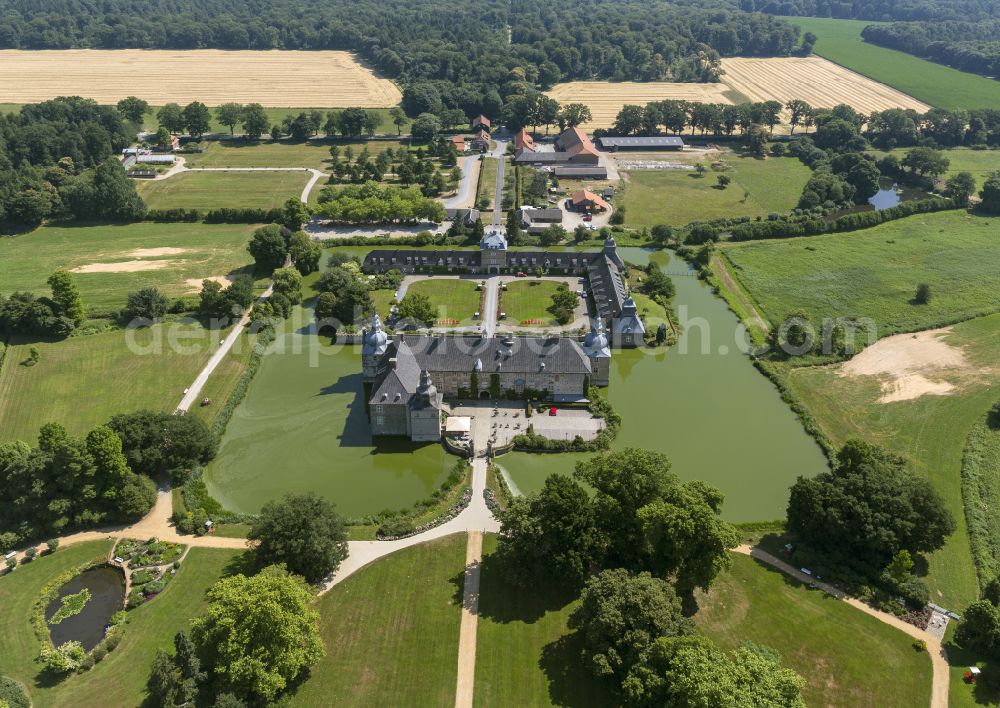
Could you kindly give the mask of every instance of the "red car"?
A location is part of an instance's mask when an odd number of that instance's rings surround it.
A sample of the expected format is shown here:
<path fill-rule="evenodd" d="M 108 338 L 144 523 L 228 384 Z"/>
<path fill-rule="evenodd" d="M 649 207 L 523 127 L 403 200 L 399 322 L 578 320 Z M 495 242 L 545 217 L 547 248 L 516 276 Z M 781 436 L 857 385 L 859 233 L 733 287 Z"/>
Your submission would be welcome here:
<path fill-rule="evenodd" d="M 557 414 L 557 410 L 555 407 L 551 407 L 549 411 L 549 415 L 552 416 L 556 416 Z"/>
<path fill-rule="evenodd" d="M 526 277 L 526 273 L 520 271 L 516 273 L 516 277 Z"/>
<path fill-rule="evenodd" d="M 583 221 L 588 222 L 592 221 L 593 217 L 589 214 L 583 216 Z"/>

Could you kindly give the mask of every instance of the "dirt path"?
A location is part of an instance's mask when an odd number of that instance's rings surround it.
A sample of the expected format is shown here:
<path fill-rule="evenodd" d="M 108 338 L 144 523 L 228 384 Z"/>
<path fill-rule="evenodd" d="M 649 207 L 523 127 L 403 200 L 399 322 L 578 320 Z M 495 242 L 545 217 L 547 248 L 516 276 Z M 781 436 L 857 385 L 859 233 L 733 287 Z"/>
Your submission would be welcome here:
<path fill-rule="evenodd" d="M 949 666 L 945 651 L 940 640 L 928 632 L 903 621 L 891 614 L 880 611 L 826 583 L 815 579 L 780 559 L 758 548 L 742 544 L 733 550 L 738 553 L 750 556 L 765 563 L 802 582 L 815 587 L 845 602 L 880 621 L 897 629 L 916 639 L 924 641 L 932 663 L 933 672 L 930 704 L 931 708 L 948 708 L 949 692 Z"/>
<path fill-rule="evenodd" d="M 739 300 L 748 311 L 750 317 L 753 324 L 766 334 L 771 328 L 758 311 L 743 289 L 735 279 L 729 269 L 728 265 L 723 257 L 719 255 L 715 255 L 712 260 L 715 267 L 713 270 L 717 273 L 724 286 L 732 292 L 735 298 Z"/>
<path fill-rule="evenodd" d="M 478 613 L 483 536 L 481 531 L 470 531 L 468 537 L 461 623 L 458 656 L 458 663 L 455 708 L 472 708 L 474 687 L 477 637 Z"/>

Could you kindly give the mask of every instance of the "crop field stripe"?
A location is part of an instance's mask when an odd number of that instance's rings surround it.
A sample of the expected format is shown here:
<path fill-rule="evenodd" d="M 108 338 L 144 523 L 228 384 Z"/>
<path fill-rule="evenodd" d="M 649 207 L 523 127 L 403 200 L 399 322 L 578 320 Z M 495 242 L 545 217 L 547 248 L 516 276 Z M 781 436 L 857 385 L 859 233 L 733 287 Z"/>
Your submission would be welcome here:
<path fill-rule="evenodd" d="M 401 99 L 401 92 L 390 80 L 380 78 L 359 63 L 351 53 L 342 51 L 102 50 L 1 50 L 0 55 L 0 103 L 25 103 L 48 99 L 61 95 L 80 95 L 105 103 L 113 103 L 128 95 L 136 95 L 155 105 L 173 102 L 183 104 L 197 100 L 212 106 L 228 102 L 257 102 L 265 106 L 284 107 L 297 105 L 354 106 L 369 108 L 385 108 L 397 105 Z"/>

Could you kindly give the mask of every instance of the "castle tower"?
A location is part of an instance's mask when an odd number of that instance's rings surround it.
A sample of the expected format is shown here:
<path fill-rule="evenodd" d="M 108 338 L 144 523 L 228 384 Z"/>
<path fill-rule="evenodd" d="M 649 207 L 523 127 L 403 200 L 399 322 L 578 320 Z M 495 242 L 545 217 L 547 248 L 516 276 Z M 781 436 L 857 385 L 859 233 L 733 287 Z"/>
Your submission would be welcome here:
<path fill-rule="evenodd" d="M 608 257 L 618 268 L 623 269 L 625 266 L 623 261 L 617 252 L 617 247 L 616 242 L 613 236 L 609 236 L 605 241 L 603 251 L 604 255 Z"/>
<path fill-rule="evenodd" d="M 381 322 L 377 313 L 372 318 L 370 330 L 365 329 L 362 334 L 362 365 L 363 383 L 372 384 L 378 376 L 381 361 L 388 347 L 388 335 L 383 331 Z"/>
<path fill-rule="evenodd" d="M 584 340 L 582 347 L 590 361 L 592 373 L 591 378 L 592 385 L 605 387 L 609 385 L 611 354 L 608 339 L 604 332 L 603 323 L 599 317 L 593 320 L 591 330 Z"/>
<path fill-rule="evenodd" d="M 409 403 L 408 410 L 408 423 L 411 440 L 416 441 L 435 441 L 441 439 L 441 407 L 442 397 L 433 383 L 428 370 L 423 368 L 420 375 L 420 383 Z"/>

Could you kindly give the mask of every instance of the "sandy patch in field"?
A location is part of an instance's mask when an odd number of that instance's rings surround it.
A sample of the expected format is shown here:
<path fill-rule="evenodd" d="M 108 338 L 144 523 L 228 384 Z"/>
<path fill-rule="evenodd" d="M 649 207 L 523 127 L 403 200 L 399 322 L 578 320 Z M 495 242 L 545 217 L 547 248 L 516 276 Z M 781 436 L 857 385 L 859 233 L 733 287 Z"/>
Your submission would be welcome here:
<path fill-rule="evenodd" d="M 166 268 L 174 265 L 175 261 L 165 260 L 157 260 L 151 261 L 137 260 L 111 263 L 94 263 L 81 266 L 71 269 L 72 273 L 113 273 L 136 272 L 155 270 Z"/>
<path fill-rule="evenodd" d="M 101 103 L 114 103 L 127 95 L 136 95 L 156 106 L 171 102 L 184 104 L 197 100 L 214 107 L 227 102 L 257 102 L 267 107 L 345 107 L 386 108 L 398 105 L 402 94 L 393 82 L 378 77 L 346 51 L 278 51 L 168 50 L 73 50 L 0 50 L 0 102 L 31 103 L 63 95 L 77 95 L 94 99 Z"/>
<path fill-rule="evenodd" d="M 136 249 L 127 253 L 127 255 L 133 258 L 143 258 L 176 255 L 185 253 L 189 250 L 184 248 L 164 247 L 158 248 Z"/>
<path fill-rule="evenodd" d="M 201 292 L 203 281 L 208 280 L 218 283 L 225 288 L 232 284 L 234 280 L 232 277 L 223 275 L 224 276 L 213 276 L 202 278 L 196 278 L 186 279 L 185 283 L 188 287 L 188 292 Z"/>
<path fill-rule="evenodd" d="M 951 327 L 925 331 L 914 334 L 902 334 L 886 338 L 869 347 L 842 366 L 839 376 L 876 376 L 882 378 L 882 393 L 878 402 L 885 403 L 915 399 L 925 395 L 946 395 L 956 388 L 954 384 L 941 379 L 941 374 L 960 372 L 970 367 L 963 351 L 943 341 L 943 337 L 953 331 Z"/>

